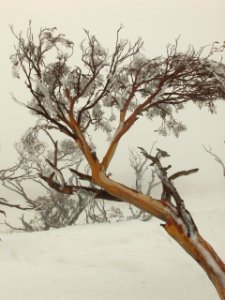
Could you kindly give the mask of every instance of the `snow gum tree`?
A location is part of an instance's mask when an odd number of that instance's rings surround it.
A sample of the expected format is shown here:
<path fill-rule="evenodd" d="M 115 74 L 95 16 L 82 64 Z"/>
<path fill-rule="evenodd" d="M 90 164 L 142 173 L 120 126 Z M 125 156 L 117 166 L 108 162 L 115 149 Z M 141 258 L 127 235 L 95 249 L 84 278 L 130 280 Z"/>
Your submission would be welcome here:
<path fill-rule="evenodd" d="M 62 193 L 71 194 L 76 192 L 76 178 L 82 179 L 84 183 L 91 183 L 97 193 L 102 193 L 107 198 L 113 197 L 132 204 L 156 217 L 162 221 L 162 227 L 188 254 L 192 256 L 205 271 L 217 290 L 220 299 L 225 299 L 225 265 L 212 247 L 201 235 L 190 213 L 186 208 L 183 200 L 176 189 L 171 178 L 167 176 L 168 167 L 163 167 L 160 160 L 168 154 L 159 148 L 155 156 L 149 154 L 142 148 L 140 149 L 145 158 L 149 159 L 163 185 L 164 192 L 161 198 L 157 199 L 115 181 L 109 174 L 110 164 L 121 140 L 140 118 L 146 118 L 150 121 L 156 116 L 161 118 L 162 123 L 158 130 L 159 134 L 166 135 L 168 131 L 172 132 L 177 136 L 186 129 L 185 125 L 176 119 L 176 113 L 185 108 L 186 102 L 194 102 L 198 107 L 207 106 L 210 111 L 214 113 L 216 100 L 225 98 L 225 66 L 220 62 L 213 60 L 213 55 L 223 51 L 225 46 L 216 42 L 208 49 L 203 48 L 196 52 L 191 46 L 183 54 L 179 51 L 177 41 L 172 45 L 168 45 L 166 55 L 148 59 L 142 52 L 143 42 L 140 38 L 133 44 L 126 40 L 120 38 L 121 27 L 117 32 L 114 50 L 110 53 L 103 47 L 95 36 L 85 30 L 86 38 L 81 44 L 81 65 L 72 67 L 68 64 L 73 52 L 74 44 L 63 35 L 57 33 L 56 28 L 42 28 L 37 36 L 32 35 L 31 24 L 25 34 L 18 34 L 11 28 L 16 39 L 15 52 L 11 57 L 14 77 L 25 79 L 25 84 L 32 98 L 24 104 L 34 115 L 38 116 L 46 130 L 59 132 L 73 141 L 90 170 L 89 174 L 76 170 L 58 170 L 57 155 L 50 163 L 52 170 L 52 174 L 40 174 L 40 178 L 53 188 Z M 95 145 L 95 134 L 102 130 L 106 134 L 108 146 L 101 159 Z M 74 180 L 66 181 L 66 172 L 73 172 Z"/>

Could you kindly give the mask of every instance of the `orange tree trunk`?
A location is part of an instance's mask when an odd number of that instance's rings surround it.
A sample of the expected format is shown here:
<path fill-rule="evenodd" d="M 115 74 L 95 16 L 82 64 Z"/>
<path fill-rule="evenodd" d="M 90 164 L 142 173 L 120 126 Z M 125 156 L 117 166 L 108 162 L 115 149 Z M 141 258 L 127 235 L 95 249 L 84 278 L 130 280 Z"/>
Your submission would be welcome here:
<path fill-rule="evenodd" d="M 225 300 L 225 265 L 219 257 L 213 248 L 201 236 L 198 231 L 192 236 L 190 237 L 184 232 L 181 225 L 171 218 L 171 221 L 168 221 L 164 227 L 167 232 L 172 238 L 178 242 L 185 251 L 193 257 L 204 270 L 207 274 L 211 281 L 214 285 L 216 289 L 221 300 Z"/>
<path fill-rule="evenodd" d="M 171 237 L 178 242 L 183 249 L 197 261 L 207 274 L 217 291 L 220 299 L 225 300 L 225 265 L 221 259 L 218 256 L 215 251 L 200 235 L 197 228 L 192 236 L 185 229 L 185 225 L 181 219 L 178 219 L 168 205 L 166 201 L 154 199 L 128 187 L 118 183 L 105 176 L 105 172 L 100 171 L 96 165 L 96 169 L 92 170 L 93 182 L 101 187 L 112 195 L 122 200 L 134 205 L 143 210 L 151 214 L 165 222 L 162 226 Z"/>

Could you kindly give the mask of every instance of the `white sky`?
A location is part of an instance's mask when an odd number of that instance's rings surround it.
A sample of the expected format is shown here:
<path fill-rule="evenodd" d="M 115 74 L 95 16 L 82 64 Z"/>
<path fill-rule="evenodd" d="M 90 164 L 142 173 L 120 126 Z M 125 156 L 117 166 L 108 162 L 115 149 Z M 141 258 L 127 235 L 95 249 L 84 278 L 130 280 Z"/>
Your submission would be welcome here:
<path fill-rule="evenodd" d="M 10 0 L 6 1 L 0 0 L 0 25 L 1 47 L 0 65 L 1 87 L 0 114 L 0 142 L 1 146 L 0 161 L 2 168 L 11 165 L 15 160 L 14 143 L 19 140 L 23 132 L 35 121 L 25 109 L 13 102 L 10 96 L 11 91 L 21 100 L 29 100 L 27 96 L 23 82 L 12 79 L 9 57 L 13 50 L 14 39 L 9 29 L 9 24 L 13 24 L 16 30 L 26 30 L 29 20 L 32 19 L 34 31 L 46 26 L 56 27 L 74 41 L 77 48 L 84 37 L 83 28 L 88 29 L 97 36 L 101 43 L 107 47 L 112 46 L 115 39 L 115 33 L 120 24 L 124 24 L 123 36 L 133 41 L 141 36 L 145 42 L 146 56 L 157 56 L 164 52 L 167 44 L 171 42 L 181 34 L 180 44 L 183 49 L 191 43 L 197 48 L 215 41 L 225 41 L 225 20 L 224 16 L 225 4 L 224 0 L 138 0 L 115 0 L 111 1 L 91 0 L 38 1 L 26 0 L 14 1 Z M 186 184 L 186 192 L 194 193 L 213 192 L 224 193 L 224 179 L 218 165 L 202 150 L 202 144 L 211 144 L 217 153 L 224 157 L 224 121 L 225 104 L 220 104 L 219 115 L 213 116 L 204 111 L 200 112 L 196 109 L 189 108 L 183 116 L 190 130 L 179 139 L 172 138 L 160 139 L 151 132 L 156 128 L 150 123 L 139 123 L 129 135 L 129 139 L 125 139 L 121 144 L 119 154 L 115 158 L 113 172 L 116 176 L 125 178 L 126 184 L 131 179 L 126 167 L 121 167 L 121 158 L 125 161 L 127 156 L 124 150 L 127 146 L 131 147 L 136 145 L 150 147 L 153 141 L 159 140 L 159 147 L 168 149 L 173 158 L 174 170 L 199 166 L 202 171 L 197 175 L 183 180 Z"/>

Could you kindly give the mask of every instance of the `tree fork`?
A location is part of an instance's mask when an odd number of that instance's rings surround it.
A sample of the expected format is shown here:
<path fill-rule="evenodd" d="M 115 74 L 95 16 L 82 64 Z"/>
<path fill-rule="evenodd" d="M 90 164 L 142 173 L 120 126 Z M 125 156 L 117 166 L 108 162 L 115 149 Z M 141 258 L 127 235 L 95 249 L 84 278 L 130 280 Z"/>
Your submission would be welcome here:
<path fill-rule="evenodd" d="M 143 210 L 164 221 L 166 221 L 166 205 L 167 204 L 162 201 L 157 200 L 149 196 L 147 196 L 137 191 L 119 183 L 109 178 L 101 171 L 98 173 L 96 172 L 97 176 L 93 176 L 93 182 L 98 185 L 110 194 L 117 198 L 134 205 Z"/>

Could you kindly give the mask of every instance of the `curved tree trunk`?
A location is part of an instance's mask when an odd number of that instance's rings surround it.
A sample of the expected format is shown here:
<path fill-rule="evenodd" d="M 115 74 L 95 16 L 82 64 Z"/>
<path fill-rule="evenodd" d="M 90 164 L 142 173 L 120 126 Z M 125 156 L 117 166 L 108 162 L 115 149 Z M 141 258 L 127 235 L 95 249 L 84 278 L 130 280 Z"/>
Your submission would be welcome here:
<path fill-rule="evenodd" d="M 122 200 L 134 205 L 143 210 L 166 222 L 162 226 L 171 237 L 178 242 L 185 251 L 196 260 L 199 265 L 204 269 L 216 289 L 221 300 L 225 300 L 225 265 L 216 253 L 214 249 L 203 239 L 199 233 L 197 228 L 194 223 L 194 229 L 190 232 L 185 221 L 180 217 L 176 215 L 171 204 L 164 200 L 157 200 L 147 196 L 114 181 L 105 176 L 104 172 L 98 171 L 100 172 L 94 172 L 93 177 L 94 183 L 100 186 L 110 194 Z M 188 211 L 187 212 L 191 220 L 192 219 Z"/>

